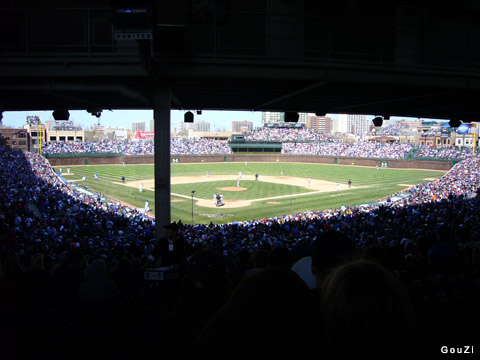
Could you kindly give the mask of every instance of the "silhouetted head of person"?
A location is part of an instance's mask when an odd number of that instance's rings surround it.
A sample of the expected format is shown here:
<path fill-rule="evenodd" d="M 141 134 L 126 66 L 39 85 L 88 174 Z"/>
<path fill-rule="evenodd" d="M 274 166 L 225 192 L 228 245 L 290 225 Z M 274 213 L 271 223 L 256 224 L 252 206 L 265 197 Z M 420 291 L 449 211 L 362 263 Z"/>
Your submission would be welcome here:
<path fill-rule="evenodd" d="M 96 259 L 84 270 L 85 278 L 85 280 L 103 280 L 107 278 L 108 272 L 107 265 L 105 261 L 101 259 Z"/>
<path fill-rule="evenodd" d="M 387 249 L 380 245 L 376 244 L 372 245 L 365 249 L 362 255 L 362 259 L 366 261 L 371 261 L 381 265 L 389 270 L 393 270 L 392 261 L 391 256 Z"/>
<path fill-rule="evenodd" d="M 406 291 L 399 279 L 390 271 L 377 263 L 360 260 L 346 263 L 334 269 L 326 279 L 323 288 L 320 307 L 322 334 L 327 344 L 326 349 L 339 358 L 348 358 L 352 356 L 372 359 L 408 359 L 413 356 L 414 348 L 414 319 L 412 307 Z"/>
<path fill-rule="evenodd" d="M 252 256 L 252 263 L 253 267 L 258 268 L 265 268 L 269 266 L 270 260 L 270 253 L 268 250 L 264 249 L 258 249 Z"/>
<path fill-rule="evenodd" d="M 78 249 L 73 249 L 69 251 L 68 252 L 65 257 L 65 260 L 68 266 L 76 269 L 79 270 L 83 269 L 85 265 L 85 261 L 84 256 L 82 251 Z"/>
<path fill-rule="evenodd" d="M 284 246 L 275 246 L 270 252 L 270 266 L 278 266 L 286 268 L 290 268 L 293 264 L 293 255 L 290 250 L 289 250 Z"/>
<path fill-rule="evenodd" d="M 307 339 L 312 333 L 313 309 L 314 305 L 309 288 L 301 278 L 292 270 L 279 267 L 270 267 L 254 273 L 239 284 L 225 305 L 205 327 L 196 340 L 195 344 L 196 352 L 199 358 L 220 359 L 271 358 L 294 358 L 315 341 Z"/>
<path fill-rule="evenodd" d="M 41 270 L 45 270 L 44 265 L 44 255 L 40 253 L 36 253 L 32 255 L 30 259 L 30 263 L 29 268 L 32 270 L 40 271 Z"/>
<path fill-rule="evenodd" d="M 334 267 L 352 259 L 355 251 L 355 247 L 353 241 L 344 233 L 337 231 L 330 230 L 319 234 L 312 247 L 312 270 L 315 274 L 319 283 L 323 280 Z"/>
<path fill-rule="evenodd" d="M 182 301 L 184 305 L 191 304 L 207 304 L 219 306 L 223 304 L 225 299 L 226 291 L 228 287 L 227 270 L 223 256 L 217 251 L 210 249 L 202 249 L 194 253 L 195 254 L 189 260 L 182 285 Z"/>

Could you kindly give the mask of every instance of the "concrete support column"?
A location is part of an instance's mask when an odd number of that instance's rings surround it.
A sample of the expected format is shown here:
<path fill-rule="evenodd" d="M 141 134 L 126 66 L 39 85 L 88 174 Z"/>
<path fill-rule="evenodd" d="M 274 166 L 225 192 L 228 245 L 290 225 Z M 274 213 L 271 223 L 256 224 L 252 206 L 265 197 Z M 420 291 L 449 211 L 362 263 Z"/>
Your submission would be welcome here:
<path fill-rule="evenodd" d="M 154 106 L 153 111 L 155 134 L 155 138 L 154 142 L 155 148 L 155 206 L 156 238 L 157 240 L 164 235 L 163 225 L 169 224 L 171 220 L 171 214 L 170 210 L 171 204 L 171 186 L 170 155 L 170 134 L 171 130 L 170 123 L 170 84 L 160 84 L 154 93 L 154 97 L 153 102 Z"/>

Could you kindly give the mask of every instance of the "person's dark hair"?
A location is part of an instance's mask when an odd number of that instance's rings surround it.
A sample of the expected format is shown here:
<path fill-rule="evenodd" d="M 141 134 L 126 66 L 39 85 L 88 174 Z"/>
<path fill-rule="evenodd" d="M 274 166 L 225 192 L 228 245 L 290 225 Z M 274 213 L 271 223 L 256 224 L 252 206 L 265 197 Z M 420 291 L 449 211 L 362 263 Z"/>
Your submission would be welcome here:
<path fill-rule="evenodd" d="M 197 338 L 194 344 L 195 354 L 198 358 L 219 359 L 245 359 L 253 356 L 257 358 L 293 358 L 307 356 L 310 352 L 309 346 L 315 342 L 312 336 L 314 306 L 309 288 L 293 270 L 277 267 L 270 267 L 251 275 L 241 282 L 232 294 L 226 304 L 207 324 Z"/>
<path fill-rule="evenodd" d="M 453 230 L 450 226 L 446 225 L 441 225 L 443 226 L 440 226 L 437 233 L 438 241 L 441 242 L 454 242 L 455 238 L 455 234 Z"/>
<path fill-rule="evenodd" d="M 71 249 L 66 255 L 65 259 L 68 265 L 73 266 L 81 264 L 84 260 L 84 256 L 82 251 L 78 249 Z"/>
<path fill-rule="evenodd" d="M 312 262 L 316 270 L 318 276 L 322 277 L 328 273 L 332 268 L 349 260 L 354 256 L 355 248 L 353 241 L 345 234 L 338 231 L 331 230 L 320 234 L 319 234 L 312 247 Z"/>
<path fill-rule="evenodd" d="M 282 267 L 289 268 L 293 265 L 293 256 L 292 252 L 285 247 L 283 246 L 277 246 L 272 249 L 270 253 L 270 266 L 278 266 Z"/>
<path fill-rule="evenodd" d="M 270 254 L 268 250 L 264 249 L 258 249 L 252 256 L 252 265 L 257 268 L 264 268 L 268 266 L 269 266 L 270 260 Z"/>
<path fill-rule="evenodd" d="M 201 249 L 193 254 L 187 265 L 186 271 L 181 288 L 181 300 L 183 303 L 200 302 L 214 302 L 217 304 L 223 304 L 230 284 L 227 274 L 227 268 L 223 256 L 217 251 L 210 249 Z"/>
<path fill-rule="evenodd" d="M 320 312 L 323 329 L 323 335 L 327 345 L 327 349 L 340 358 L 357 357 L 365 356 L 369 359 L 385 358 L 406 359 L 412 358 L 414 351 L 414 317 L 411 303 L 405 289 L 399 279 L 392 273 L 377 263 L 360 260 L 346 263 L 334 269 L 326 279 L 321 296 Z"/>
<path fill-rule="evenodd" d="M 371 261 L 381 265 L 387 269 L 391 271 L 393 270 L 391 255 L 386 248 L 380 245 L 376 244 L 377 245 L 372 245 L 365 249 L 362 255 L 362 259 L 366 261 Z"/>

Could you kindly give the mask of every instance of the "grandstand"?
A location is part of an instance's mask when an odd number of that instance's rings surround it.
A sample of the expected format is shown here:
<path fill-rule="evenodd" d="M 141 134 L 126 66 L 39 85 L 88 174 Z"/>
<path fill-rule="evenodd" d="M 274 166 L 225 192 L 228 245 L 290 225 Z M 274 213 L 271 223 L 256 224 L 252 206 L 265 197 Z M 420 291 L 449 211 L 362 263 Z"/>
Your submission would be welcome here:
<path fill-rule="evenodd" d="M 177 138 L 171 139 L 170 154 L 175 155 L 186 154 L 199 155 L 232 154 L 232 145 L 236 145 L 251 149 L 248 151 L 256 151 L 263 152 L 263 148 L 268 150 L 281 149 L 281 154 L 319 155 L 340 157 L 344 156 L 364 158 L 384 158 L 401 159 L 410 158 L 448 160 L 466 159 L 471 156 L 473 152 L 471 148 L 454 146 L 437 148 L 414 145 L 409 143 L 363 141 L 352 144 L 330 139 L 322 134 L 312 132 L 304 133 L 294 132 L 281 133 L 261 130 L 251 132 L 241 141 L 233 141 L 229 143 L 205 138 L 199 139 L 185 139 Z M 46 143 L 43 152 L 46 157 L 58 154 L 91 154 L 108 153 L 128 156 L 133 155 L 153 155 L 155 150 L 153 141 L 149 140 L 139 141 L 114 141 L 103 140 L 95 142 L 65 141 Z M 247 144 L 256 144 L 261 146 L 252 147 Z"/>
<path fill-rule="evenodd" d="M 479 337 L 474 328 L 480 321 L 480 161 L 476 131 L 461 133 L 453 125 L 478 120 L 479 77 L 478 6 L 475 2 L 279 1 L 63 1 L 39 2 L 28 0 L 2 2 L 0 88 L 0 112 L 50 109 L 65 114 L 70 110 L 84 110 L 98 119 L 110 109 L 152 109 L 155 135 L 141 141 L 78 141 L 75 130 L 64 139 L 58 136 L 44 147 L 43 125 L 35 119 L 30 152 L 0 146 L 0 359 L 255 359 L 394 359 L 471 358 Z M 378 138 L 336 126 L 350 135 L 322 134 L 297 124 L 273 126 L 246 132 L 245 141 L 274 143 L 280 154 L 234 154 L 224 133 L 212 138 L 171 139 L 171 108 L 183 111 L 188 122 L 205 110 L 285 111 L 287 121 L 297 121 L 298 112 L 359 115 L 368 132 L 367 113 L 386 121 L 391 116 L 451 119 L 452 126 L 417 121 L 414 127 L 404 122 L 374 130 Z M 277 199 L 266 199 L 254 217 L 232 223 L 195 223 L 194 204 L 201 178 L 213 214 L 229 214 L 228 200 L 209 181 L 217 175 L 227 178 L 220 191 L 243 192 L 248 180 L 275 193 Z M 277 182 L 296 177 L 302 169 L 302 197 L 315 206 L 266 216 L 266 205 L 274 207 L 279 196 L 289 196 L 290 204 L 301 199 L 286 193 L 294 186 L 263 181 L 267 175 Z M 319 185 L 311 170 L 322 168 L 333 189 L 327 195 L 336 206 L 325 206 L 309 188 Z M 95 186 L 108 190 L 112 183 L 141 200 L 141 206 L 106 198 Z M 172 183 L 173 169 L 202 169 L 183 184 Z M 348 197 L 370 188 L 383 193 L 380 200 Z M 182 204 L 185 213 L 181 220 L 171 224 L 171 209 Z M 413 182 L 403 182 L 400 173 L 418 173 Z M 172 195 L 172 186 L 185 185 L 184 194 Z M 55 173 L 53 166 L 71 166 L 71 171 Z M 438 171 L 431 179 L 423 169 Z M 152 176 L 148 185 L 139 172 Z M 273 173 L 261 174 L 269 165 Z"/>
<path fill-rule="evenodd" d="M 150 259 L 154 249 L 154 220 L 137 210 L 121 204 L 104 202 L 97 195 L 76 189 L 61 181 L 44 158 L 39 155 L 0 148 L 1 177 L 0 190 L 3 196 L 0 212 L 2 221 L 0 232 L 9 235 L 1 239 L 4 280 L 15 286 L 4 291 L 23 290 L 22 302 L 13 302 L 20 312 L 25 308 L 38 313 L 49 311 L 52 304 L 58 317 L 72 321 L 93 308 L 84 296 L 87 277 L 77 285 L 78 296 L 66 292 L 65 281 L 72 282 L 73 278 L 58 279 L 68 267 L 89 270 L 106 263 L 110 266 L 111 280 L 107 283 L 116 290 L 101 301 L 109 301 L 93 311 L 96 317 L 107 308 L 109 316 L 114 316 L 128 323 L 128 314 L 119 310 L 118 305 L 133 307 L 153 301 L 162 301 L 151 287 L 150 281 L 141 280 L 143 271 L 151 266 Z M 477 265 L 468 259 L 477 252 L 479 241 L 476 217 L 480 214 L 479 202 L 476 196 L 480 182 L 480 158 L 472 157 L 457 164 L 440 180 L 413 187 L 382 202 L 360 206 L 309 212 L 215 226 L 178 224 L 178 232 L 188 253 L 203 253 L 199 250 L 205 248 L 223 253 L 238 266 L 242 264 L 242 259 L 264 251 L 270 252 L 272 265 L 277 248 L 288 253 L 287 267 L 308 255 L 310 246 L 326 230 L 340 231 L 351 239 L 358 253 L 366 255 L 371 247 L 376 246 L 390 254 L 391 258 L 374 259 L 401 273 L 420 321 L 433 321 L 448 308 L 437 308 L 434 313 L 424 313 L 426 304 L 418 286 L 420 281 L 426 281 L 422 266 L 426 266 L 423 255 L 430 248 L 428 256 L 437 261 L 436 266 L 428 271 L 439 271 L 443 269 L 470 276 Z M 51 280 L 41 292 L 29 279 L 39 272 Z M 462 293 L 464 301 L 455 303 L 456 308 L 470 304 L 469 293 Z M 39 269 L 31 264 L 38 254 L 42 254 L 43 262 Z M 117 329 L 108 326 L 112 336 L 126 330 L 122 325 Z M 454 257 L 444 258 L 441 252 L 446 246 Z M 238 282 L 244 275 L 231 273 L 231 281 Z M 73 336 L 77 328 L 67 328 L 66 336 Z M 449 324 L 457 324 L 458 318 L 448 317 Z M 464 289 L 474 287 L 475 276 Z M 14 163 L 17 172 L 7 171 Z M 127 287 L 125 277 L 128 273 L 130 283 Z M 163 343 L 168 351 L 173 351 L 167 343 Z M 59 295 L 63 302 L 54 301 Z M 50 326 L 61 326 L 57 321 Z"/>

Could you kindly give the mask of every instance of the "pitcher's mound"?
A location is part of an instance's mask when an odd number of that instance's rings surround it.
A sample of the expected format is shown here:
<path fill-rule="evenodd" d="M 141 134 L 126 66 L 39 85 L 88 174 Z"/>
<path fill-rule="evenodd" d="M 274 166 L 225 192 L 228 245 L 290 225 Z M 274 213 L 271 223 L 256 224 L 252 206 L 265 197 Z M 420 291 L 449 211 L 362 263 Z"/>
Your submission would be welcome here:
<path fill-rule="evenodd" d="M 224 187 L 219 190 L 226 191 L 245 191 L 249 189 L 242 187 Z"/>

